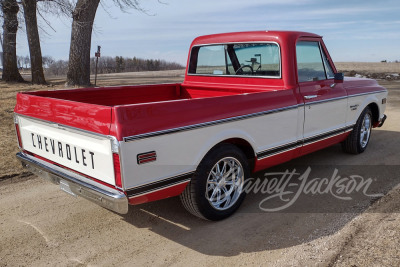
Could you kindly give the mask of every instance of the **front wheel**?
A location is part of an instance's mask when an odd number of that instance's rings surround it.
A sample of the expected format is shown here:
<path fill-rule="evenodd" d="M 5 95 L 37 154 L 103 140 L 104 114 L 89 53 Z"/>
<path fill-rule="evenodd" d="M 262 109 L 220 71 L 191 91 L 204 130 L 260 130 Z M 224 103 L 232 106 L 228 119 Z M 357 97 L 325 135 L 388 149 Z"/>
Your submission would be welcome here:
<path fill-rule="evenodd" d="M 218 146 L 209 152 L 199 165 L 192 179 L 180 197 L 184 206 L 189 212 L 198 217 L 209 220 L 221 220 L 231 215 L 239 208 L 245 197 L 245 193 L 243 190 L 245 179 L 249 177 L 249 169 L 247 159 L 241 150 L 235 146 L 230 144 L 223 144 Z"/>
<path fill-rule="evenodd" d="M 372 123 L 373 121 L 371 109 L 368 107 L 366 107 L 361 114 L 356 123 L 353 130 L 347 138 L 342 144 L 342 147 L 345 152 L 352 154 L 359 154 L 365 151 L 368 145 L 370 139 L 372 127 Z"/>

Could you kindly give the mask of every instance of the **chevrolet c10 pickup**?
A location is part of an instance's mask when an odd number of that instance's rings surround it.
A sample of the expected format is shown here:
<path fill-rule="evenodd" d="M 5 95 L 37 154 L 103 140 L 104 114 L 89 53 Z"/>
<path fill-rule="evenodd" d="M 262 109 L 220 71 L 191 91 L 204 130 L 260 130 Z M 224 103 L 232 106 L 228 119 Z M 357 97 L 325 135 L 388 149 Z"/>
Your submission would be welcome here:
<path fill-rule="evenodd" d="M 219 220 L 227 217 L 237 210 L 245 198 L 244 183 L 253 173 L 341 142 L 344 152 L 356 154 L 364 152 L 368 145 L 373 127 L 380 127 L 385 121 L 387 91 L 373 80 L 361 78 L 344 78 L 343 73 L 338 73 L 321 36 L 311 33 L 286 31 L 257 31 L 208 35 L 196 38 L 191 44 L 183 83 L 89 88 L 18 93 L 14 119 L 20 151 L 17 155 L 23 166 L 35 174 L 59 185 L 60 189 L 72 195 L 82 197 L 120 214 L 128 213 L 128 206 L 178 196 L 187 210 L 198 217 L 210 220 Z"/>

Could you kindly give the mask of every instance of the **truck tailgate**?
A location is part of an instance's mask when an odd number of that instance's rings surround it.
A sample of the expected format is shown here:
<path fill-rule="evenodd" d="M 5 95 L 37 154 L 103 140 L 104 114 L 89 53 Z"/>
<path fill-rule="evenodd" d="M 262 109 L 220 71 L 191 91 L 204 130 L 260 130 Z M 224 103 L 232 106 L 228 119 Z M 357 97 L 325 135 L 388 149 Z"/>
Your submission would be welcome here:
<path fill-rule="evenodd" d="M 114 169 L 112 149 L 112 141 L 108 135 L 111 123 L 111 107 L 96 105 L 41 96 L 32 95 L 28 93 L 19 93 L 17 96 L 17 104 L 15 108 L 16 123 L 18 123 L 23 149 L 41 157 L 88 176 L 95 178 L 108 184 L 115 185 Z"/>
<path fill-rule="evenodd" d="M 83 133 L 53 124 L 22 116 L 17 116 L 16 119 L 18 123 L 23 149 L 30 152 L 66 167 L 102 181 L 111 185 L 115 185 L 112 149 L 111 140 L 104 136 Z"/>

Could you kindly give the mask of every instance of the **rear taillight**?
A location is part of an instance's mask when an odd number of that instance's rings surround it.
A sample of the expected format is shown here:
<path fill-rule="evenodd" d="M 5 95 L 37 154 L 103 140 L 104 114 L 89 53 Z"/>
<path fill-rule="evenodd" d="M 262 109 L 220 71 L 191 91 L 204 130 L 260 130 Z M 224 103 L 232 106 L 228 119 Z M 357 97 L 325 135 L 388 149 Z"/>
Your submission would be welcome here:
<path fill-rule="evenodd" d="M 120 165 L 120 161 L 119 154 L 113 153 L 114 172 L 115 176 L 115 185 L 120 188 L 122 188 L 121 170 Z"/>
<path fill-rule="evenodd" d="M 16 123 L 15 125 L 16 133 L 18 141 L 19 148 L 22 148 L 22 143 L 20 133 L 19 126 L 20 125 Z"/>

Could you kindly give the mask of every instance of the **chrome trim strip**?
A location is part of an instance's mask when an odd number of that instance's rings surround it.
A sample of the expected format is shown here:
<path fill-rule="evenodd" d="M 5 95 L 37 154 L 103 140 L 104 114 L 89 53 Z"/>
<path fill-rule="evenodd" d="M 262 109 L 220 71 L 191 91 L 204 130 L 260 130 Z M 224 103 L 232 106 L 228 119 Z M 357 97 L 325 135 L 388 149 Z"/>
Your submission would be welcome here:
<path fill-rule="evenodd" d="M 319 95 L 308 95 L 304 96 L 304 99 L 309 100 L 315 98 L 319 97 L 317 96 Z"/>
<path fill-rule="evenodd" d="M 99 137 L 103 138 L 107 138 L 111 140 L 116 137 L 113 136 L 100 134 L 98 133 L 92 132 L 74 127 L 61 124 L 33 117 L 19 114 L 17 113 L 13 113 L 16 115 L 27 119 L 36 121 L 38 123 L 43 124 L 47 126 L 68 131 L 74 133 L 81 134 L 94 138 L 98 139 Z"/>
<path fill-rule="evenodd" d="M 378 93 L 383 93 L 388 91 L 385 90 L 378 90 L 380 91 L 375 91 L 371 92 L 361 93 L 352 95 L 348 95 L 348 97 L 355 97 L 365 95 L 373 94 Z"/>
<path fill-rule="evenodd" d="M 333 98 L 322 100 L 318 100 L 310 102 L 305 103 L 306 107 L 308 105 L 324 103 L 334 101 L 343 99 L 353 97 L 378 93 L 387 92 L 384 90 L 379 90 L 381 91 L 377 91 L 364 93 L 357 94 L 345 96 Z"/>
<path fill-rule="evenodd" d="M 319 104 L 328 102 L 335 101 L 343 99 L 347 99 L 347 96 L 341 96 L 343 97 L 329 98 L 331 99 L 318 100 L 310 102 L 305 103 L 306 106 L 315 104 Z"/>
<path fill-rule="evenodd" d="M 61 181 L 67 184 L 73 193 L 97 204 L 103 207 L 121 214 L 126 214 L 128 211 L 128 200 L 125 194 L 122 192 L 95 182 L 85 177 L 78 174 L 62 168 L 21 152 L 15 154 L 21 162 L 23 166 L 36 175 L 55 184 L 60 184 Z"/>
<path fill-rule="evenodd" d="M 282 79 L 282 57 L 280 44 L 278 42 L 270 41 L 248 41 L 246 42 L 231 42 L 217 43 L 213 43 L 201 44 L 193 45 L 190 50 L 189 59 L 188 65 L 186 69 L 186 75 L 189 76 L 199 76 L 216 77 L 220 77 L 241 78 L 250 78 L 248 77 L 255 78 L 277 79 Z M 275 44 L 278 46 L 279 56 L 279 76 L 263 76 L 241 75 L 224 75 L 204 74 L 193 74 L 189 73 L 189 69 L 192 51 L 194 47 L 222 45 L 233 44 L 259 44 L 257 43 L 263 44 L 272 43 L 270 44 Z"/>
<path fill-rule="evenodd" d="M 225 75 L 207 74 L 186 74 L 189 76 L 193 76 L 210 77 L 221 77 L 238 78 L 255 78 L 272 79 L 281 79 L 281 76 L 262 76 L 244 75 Z"/>
<path fill-rule="evenodd" d="M 299 104 L 291 106 L 265 111 L 250 114 L 239 116 L 218 120 L 207 122 L 191 125 L 158 131 L 126 137 L 123 138 L 124 142 L 128 142 L 135 141 L 141 139 L 149 138 L 167 134 L 171 134 L 179 132 L 187 131 L 201 128 L 208 127 L 224 123 L 228 123 L 252 118 L 266 115 L 280 112 L 295 109 L 299 107 L 304 106 L 304 104 Z"/>

